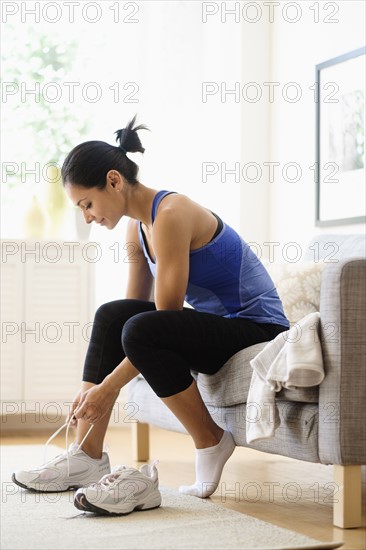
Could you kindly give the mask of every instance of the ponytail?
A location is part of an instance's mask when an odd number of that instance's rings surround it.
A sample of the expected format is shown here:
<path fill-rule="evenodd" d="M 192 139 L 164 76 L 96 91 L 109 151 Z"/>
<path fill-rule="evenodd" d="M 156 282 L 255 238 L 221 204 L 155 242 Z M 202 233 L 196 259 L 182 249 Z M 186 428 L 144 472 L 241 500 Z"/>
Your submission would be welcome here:
<path fill-rule="evenodd" d="M 106 175 L 111 170 L 117 170 L 129 184 L 134 185 L 138 183 L 138 165 L 126 156 L 128 152 L 137 152 L 144 153 L 145 149 L 142 145 L 137 132 L 142 129 L 149 129 L 144 125 L 134 126 L 136 121 L 136 114 L 125 128 L 116 131 L 116 140 L 120 145 L 114 146 L 102 141 L 88 141 L 78 145 L 68 154 L 63 164 L 61 171 L 63 185 L 69 184 L 87 188 L 91 188 L 96 187 L 102 190 L 106 185 Z"/>
<path fill-rule="evenodd" d="M 125 153 L 132 152 L 132 153 L 137 152 L 144 153 L 145 150 L 141 143 L 140 139 L 137 133 L 139 130 L 144 129 L 149 130 L 146 126 L 141 124 L 141 125 L 134 127 L 136 119 L 136 114 L 131 121 L 127 125 L 124 129 L 120 129 L 115 132 L 116 136 L 116 142 L 119 142 L 119 146 Z"/>

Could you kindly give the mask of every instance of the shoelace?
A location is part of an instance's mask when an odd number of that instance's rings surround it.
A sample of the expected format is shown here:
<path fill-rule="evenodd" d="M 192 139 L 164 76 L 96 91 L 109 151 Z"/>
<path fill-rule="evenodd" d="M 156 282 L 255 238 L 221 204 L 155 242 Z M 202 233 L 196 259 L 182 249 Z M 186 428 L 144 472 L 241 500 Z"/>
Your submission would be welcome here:
<path fill-rule="evenodd" d="M 124 465 L 118 465 L 113 468 L 111 473 L 105 475 L 96 483 L 92 484 L 92 486 L 97 487 L 101 487 L 107 489 L 119 478 L 128 471 L 132 471 L 142 473 L 141 470 L 128 466 Z M 149 466 L 150 471 L 160 462 L 156 458 Z"/>
<path fill-rule="evenodd" d="M 124 471 L 125 470 L 129 470 L 133 469 L 125 465 L 120 465 L 115 467 L 111 473 L 105 475 L 96 483 L 95 483 L 91 485 L 96 487 L 99 486 L 104 488 L 107 489 L 119 478 Z"/>
<path fill-rule="evenodd" d="M 70 474 L 70 454 L 68 442 L 68 435 L 70 427 L 73 417 L 72 417 L 62 425 L 48 440 L 45 445 L 44 454 L 44 466 L 55 459 L 51 459 L 47 464 L 46 459 L 47 449 L 50 442 L 66 427 L 66 455 L 67 461 L 68 477 Z M 92 424 L 84 437 L 81 442 L 73 452 L 73 453 L 77 453 L 93 428 L 95 426 Z"/>

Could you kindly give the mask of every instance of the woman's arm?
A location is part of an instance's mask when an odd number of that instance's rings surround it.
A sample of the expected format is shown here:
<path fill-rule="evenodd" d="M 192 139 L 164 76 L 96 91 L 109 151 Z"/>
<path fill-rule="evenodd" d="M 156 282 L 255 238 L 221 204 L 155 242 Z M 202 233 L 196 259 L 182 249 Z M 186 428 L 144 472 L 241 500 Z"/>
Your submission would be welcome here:
<path fill-rule="evenodd" d="M 126 244 L 132 247 L 133 253 L 130 258 L 127 288 L 126 293 L 126 298 L 150 301 L 153 283 L 153 278 L 139 241 L 138 234 L 138 221 L 131 219 L 128 223 L 126 238 Z"/>
<path fill-rule="evenodd" d="M 152 244 L 156 260 L 155 295 L 155 305 L 158 310 L 182 310 L 188 282 L 189 268 L 189 255 L 192 236 L 192 219 L 186 204 L 178 208 L 162 208 L 154 223 L 152 235 Z M 129 267 L 129 271 L 126 298 L 145 300 L 151 300 L 151 293 L 154 280 L 139 242 L 137 220 L 129 220 L 127 234 L 127 243 L 133 246 L 134 250 Z"/>
<path fill-rule="evenodd" d="M 156 308 L 159 310 L 182 310 L 188 283 L 189 271 L 189 257 L 192 234 L 192 225 L 189 214 L 185 209 L 179 209 L 165 208 L 159 214 L 156 219 L 153 229 L 152 239 L 156 260 L 155 301 Z"/>
<path fill-rule="evenodd" d="M 126 299 L 151 300 L 151 295 L 153 283 L 153 278 L 139 241 L 138 234 L 138 220 L 129 219 L 126 235 L 126 243 L 133 247 L 133 252 L 129 266 L 128 280 L 126 294 Z M 117 389 L 119 390 L 140 373 L 137 371 L 126 357 L 103 381 L 103 386 L 112 389 Z"/>

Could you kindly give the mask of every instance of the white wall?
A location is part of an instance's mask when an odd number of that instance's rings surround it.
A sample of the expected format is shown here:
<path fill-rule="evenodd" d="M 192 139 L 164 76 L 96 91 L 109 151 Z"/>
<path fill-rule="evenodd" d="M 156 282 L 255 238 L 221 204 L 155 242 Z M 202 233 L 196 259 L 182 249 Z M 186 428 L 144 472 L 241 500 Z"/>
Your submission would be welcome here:
<path fill-rule="evenodd" d="M 245 20 L 242 24 L 242 62 L 241 85 L 241 113 L 242 135 L 241 145 L 242 149 L 240 165 L 241 169 L 241 235 L 247 242 L 260 243 L 268 241 L 270 228 L 269 222 L 270 210 L 270 200 L 269 187 L 263 175 L 255 183 L 256 175 L 256 169 L 248 167 L 248 172 L 243 172 L 251 162 L 263 169 L 263 163 L 270 160 L 270 138 L 269 134 L 270 114 L 270 104 L 262 98 L 253 103 L 258 91 L 257 85 L 263 89 L 263 82 L 270 81 L 270 61 L 271 35 L 272 29 L 267 18 L 263 16 L 255 24 Z M 246 17 L 250 20 L 256 17 L 255 12 L 248 12 Z"/>
<path fill-rule="evenodd" d="M 250 160 L 258 162 L 263 158 L 280 165 L 271 184 L 268 179 L 268 171 L 263 170 L 263 178 L 256 184 L 248 183 L 242 186 L 241 206 L 242 216 L 241 227 L 243 236 L 248 240 L 263 243 L 266 239 L 280 243 L 279 250 L 287 243 L 295 241 L 303 248 L 313 235 L 321 233 L 341 233 L 364 232 L 365 224 L 356 224 L 322 227 L 315 226 L 315 193 L 314 172 L 308 168 L 315 163 L 315 136 L 316 128 L 315 105 L 313 91 L 308 88 L 315 83 L 315 65 L 365 45 L 365 3 L 361 1 L 341 1 L 330 3 L 340 9 L 331 19 L 339 19 L 338 23 L 327 23 L 323 20 L 333 12 L 325 10 L 325 3 L 302 1 L 294 3 L 301 7 L 301 17 L 297 23 L 289 23 L 286 19 L 295 19 L 295 11 L 281 12 L 288 2 L 280 2 L 280 6 L 275 6 L 273 22 L 269 23 L 268 8 L 262 13 L 268 16 L 251 25 L 243 21 L 243 82 L 254 80 L 262 85 L 265 78 L 280 85 L 275 88 L 273 103 L 269 103 L 267 89 L 263 86 L 263 100 L 255 104 L 243 103 L 242 112 L 243 139 L 242 160 L 243 165 Z M 302 168 L 302 178 L 296 183 L 287 182 L 281 175 L 282 167 L 290 162 L 297 162 Z M 288 82 L 296 82 L 301 86 L 302 96 L 298 102 L 292 103 L 284 100 L 281 92 Z M 314 22 L 315 16 L 310 7 L 316 5 L 319 9 L 319 23 Z M 295 92 L 293 87 L 288 93 Z M 269 249 L 263 246 L 263 252 Z"/>

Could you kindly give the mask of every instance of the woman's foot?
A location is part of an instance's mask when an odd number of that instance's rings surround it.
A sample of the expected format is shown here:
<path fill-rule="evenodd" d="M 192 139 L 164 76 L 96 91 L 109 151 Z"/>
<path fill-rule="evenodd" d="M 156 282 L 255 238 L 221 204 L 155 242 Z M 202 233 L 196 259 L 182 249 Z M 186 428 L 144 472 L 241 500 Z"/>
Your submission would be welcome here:
<path fill-rule="evenodd" d="M 235 443 L 233 437 L 230 432 L 225 431 L 220 441 L 217 445 L 208 448 L 196 449 L 196 480 L 194 484 L 189 486 L 181 486 L 178 490 L 182 493 L 202 498 L 206 498 L 215 492 L 219 483 L 224 465 L 232 454 L 235 448 Z"/>
<path fill-rule="evenodd" d="M 92 458 L 83 451 L 77 443 L 73 443 L 68 450 L 42 465 L 34 469 L 27 471 L 18 471 L 12 474 L 12 480 L 18 485 L 29 490 L 41 492 L 55 492 L 66 491 L 73 488 L 85 487 L 90 484 L 98 482 L 102 476 L 110 473 L 111 469 L 108 455 L 105 451 L 99 459 Z"/>

